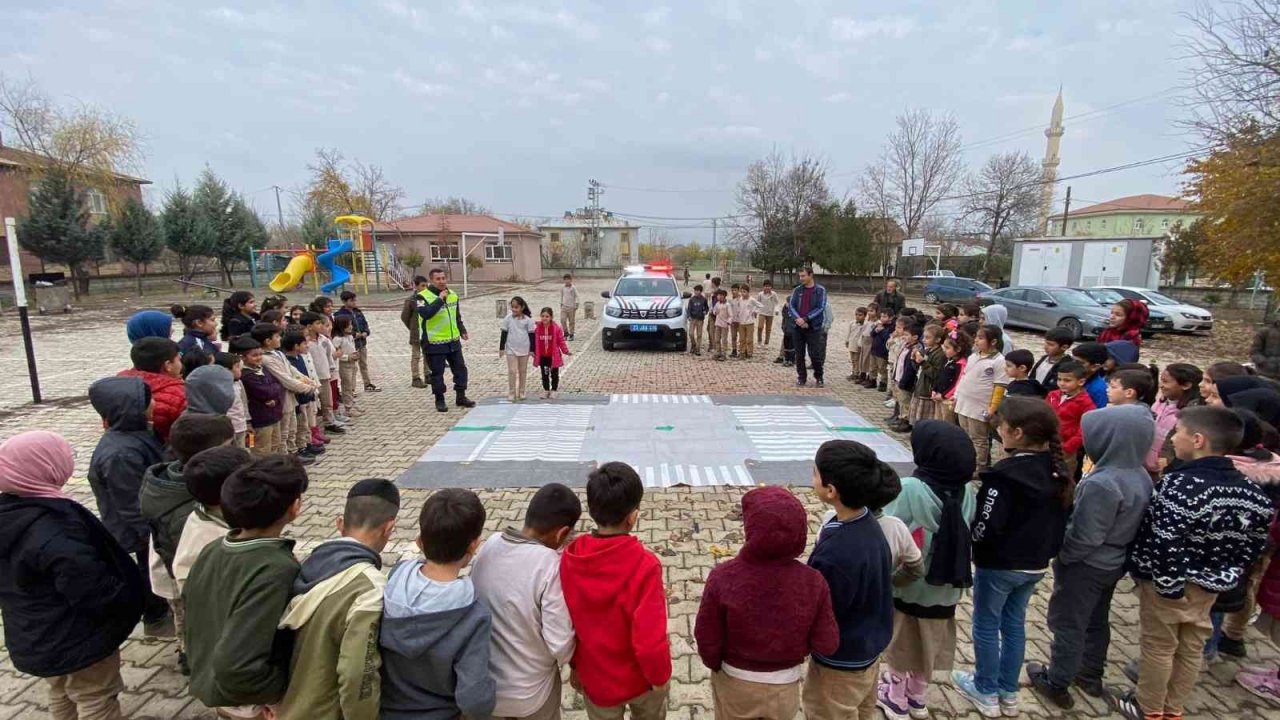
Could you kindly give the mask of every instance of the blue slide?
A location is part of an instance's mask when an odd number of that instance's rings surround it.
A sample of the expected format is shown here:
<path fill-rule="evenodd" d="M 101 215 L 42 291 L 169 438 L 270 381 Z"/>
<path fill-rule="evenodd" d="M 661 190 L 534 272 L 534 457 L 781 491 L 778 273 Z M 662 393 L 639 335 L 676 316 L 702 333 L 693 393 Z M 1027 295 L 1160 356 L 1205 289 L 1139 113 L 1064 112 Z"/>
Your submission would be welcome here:
<path fill-rule="evenodd" d="M 330 281 L 321 286 L 321 291 L 326 294 L 341 287 L 350 280 L 351 274 L 347 269 L 336 264 L 337 257 L 353 250 L 353 244 L 351 240 L 328 239 L 328 251 L 317 256 L 316 260 L 318 265 L 330 273 Z"/>

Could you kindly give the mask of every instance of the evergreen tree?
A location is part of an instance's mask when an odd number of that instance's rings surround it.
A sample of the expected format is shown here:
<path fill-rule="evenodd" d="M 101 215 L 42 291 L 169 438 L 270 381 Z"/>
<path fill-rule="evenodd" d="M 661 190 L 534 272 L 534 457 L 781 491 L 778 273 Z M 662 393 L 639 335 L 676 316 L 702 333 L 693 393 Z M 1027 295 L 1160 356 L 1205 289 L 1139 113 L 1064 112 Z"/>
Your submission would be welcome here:
<path fill-rule="evenodd" d="M 19 233 L 20 245 L 45 262 L 66 265 L 72 275 L 76 297 L 88 292 L 89 276 L 88 263 L 103 259 L 104 234 L 89 227 L 89 213 L 84 201 L 83 193 L 77 190 L 66 173 L 53 167 L 45 172 L 30 194 L 28 215 L 21 223 Z"/>
<path fill-rule="evenodd" d="M 161 224 L 165 246 L 176 255 L 181 277 L 189 281 L 200 267 L 201 258 L 211 255 L 213 243 L 213 233 L 196 209 L 191 196 L 179 185 L 167 195 L 161 215 Z"/>
<path fill-rule="evenodd" d="M 144 266 L 153 262 L 159 257 L 164 247 L 163 238 L 158 220 L 142 203 L 134 199 L 129 199 L 124 206 L 108 237 L 110 246 L 119 257 L 135 265 L 135 277 L 138 295 L 142 294 L 141 274 Z"/>

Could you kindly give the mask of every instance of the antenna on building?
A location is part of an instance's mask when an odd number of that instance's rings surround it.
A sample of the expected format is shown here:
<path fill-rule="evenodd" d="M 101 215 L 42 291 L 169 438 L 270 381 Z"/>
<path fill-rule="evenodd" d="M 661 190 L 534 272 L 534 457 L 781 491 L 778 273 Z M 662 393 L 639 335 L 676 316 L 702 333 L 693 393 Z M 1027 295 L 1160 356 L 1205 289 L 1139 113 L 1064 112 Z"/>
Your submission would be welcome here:
<path fill-rule="evenodd" d="M 591 257 L 600 258 L 600 246 L 602 233 L 601 228 L 601 213 L 600 200 L 605 188 L 597 181 L 592 178 L 589 182 L 587 197 L 589 202 L 588 207 L 590 227 L 590 235 L 588 247 L 584 249 L 586 254 Z"/>

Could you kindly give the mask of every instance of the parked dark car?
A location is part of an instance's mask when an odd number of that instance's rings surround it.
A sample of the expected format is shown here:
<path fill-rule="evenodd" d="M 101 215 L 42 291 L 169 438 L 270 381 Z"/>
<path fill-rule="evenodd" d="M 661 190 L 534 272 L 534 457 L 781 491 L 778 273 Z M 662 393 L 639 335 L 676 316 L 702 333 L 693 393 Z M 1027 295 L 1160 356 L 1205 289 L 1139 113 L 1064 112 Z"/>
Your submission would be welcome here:
<path fill-rule="evenodd" d="M 1014 286 L 980 294 L 978 300 L 981 305 L 1001 304 L 1008 310 L 1007 325 L 1037 330 L 1047 330 L 1054 327 L 1061 327 L 1070 331 L 1077 339 L 1096 336 L 1109 322 L 1109 309 L 1088 294 L 1072 288 L 1036 286 Z"/>
<path fill-rule="evenodd" d="M 982 293 L 992 291 L 993 287 L 975 279 L 959 277 L 934 277 L 924 287 L 924 299 L 926 303 L 935 304 L 947 302 L 963 302 L 972 300 Z"/>

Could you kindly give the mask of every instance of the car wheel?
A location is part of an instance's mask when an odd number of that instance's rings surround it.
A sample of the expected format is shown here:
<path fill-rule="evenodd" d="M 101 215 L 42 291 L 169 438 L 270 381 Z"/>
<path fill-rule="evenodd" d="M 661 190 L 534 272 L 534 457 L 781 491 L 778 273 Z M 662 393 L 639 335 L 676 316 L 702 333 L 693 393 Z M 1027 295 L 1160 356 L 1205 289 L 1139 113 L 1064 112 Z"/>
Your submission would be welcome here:
<path fill-rule="evenodd" d="M 602 341 L 602 347 L 604 351 L 614 351 L 614 343 L 609 341 Z"/>
<path fill-rule="evenodd" d="M 1072 335 L 1074 339 L 1079 340 L 1083 334 L 1083 325 L 1078 319 L 1069 317 L 1063 319 L 1058 322 L 1058 326 L 1069 331 Z"/>
<path fill-rule="evenodd" d="M 939 299 L 936 293 L 925 293 L 924 298 L 925 302 L 931 304 L 935 305 L 939 303 Z"/>

